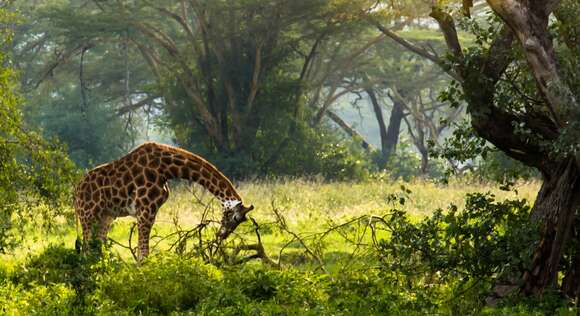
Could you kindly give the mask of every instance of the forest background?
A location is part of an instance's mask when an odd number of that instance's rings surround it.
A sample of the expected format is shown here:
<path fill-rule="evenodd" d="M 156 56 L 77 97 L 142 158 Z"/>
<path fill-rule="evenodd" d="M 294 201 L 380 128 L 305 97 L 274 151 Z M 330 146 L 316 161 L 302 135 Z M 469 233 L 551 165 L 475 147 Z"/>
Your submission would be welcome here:
<path fill-rule="evenodd" d="M 324 285 L 308 306 L 330 313 L 343 309 L 376 313 L 401 310 L 462 313 L 479 311 L 497 299 L 505 299 L 507 312 L 577 311 L 575 302 L 580 296 L 580 253 L 578 231 L 580 195 L 578 42 L 580 5 L 573 0 L 543 2 L 497 1 L 345 1 L 337 0 L 289 1 L 246 0 L 242 1 L 138 1 L 32 0 L 3 2 L 0 6 L 2 41 L 0 87 L 2 103 L 0 129 L 0 249 L 13 257 L 2 274 L 5 293 L 19 291 L 25 301 L 47 290 L 49 303 L 33 308 L 68 308 L 90 314 L 120 309 L 130 312 L 209 311 L 230 308 L 234 312 L 275 309 L 277 300 L 284 301 L 282 313 L 303 312 L 298 306 L 311 286 L 309 279 L 333 274 L 331 267 L 356 257 L 366 269 L 343 280 L 334 276 L 319 281 Z M 229 270 L 243 247 L 232 245 L 233 253 L 218 259 L 205 247 L 182 248 L 176 258 L 163 256 L 152 260 L 167 261 L 168 271 L 157 271 L 154 264 L 136 271 L 123 262 L 132 251 L 99 260 L 75 254 L 71 246 L 74 223 L 70 202 L 72 187 L 86 169 L 119 157 L 147 139 L 175 145 L 204 156 L 262 204 L 262 210 L 235 243 L 259 242 L 257 259 L 276 264 L 279 270 L 249 265 L 247 275 Z M 181 296 L 166 298 L 162 292 L 143 301 L 122 298 L 107 282 L 121 279 L 176 272 L 183 264 L 201 279 L 211 274 L 220 287 L 243 280 L 261 290 L 239 288 L 239 302 L 230 306 L 214 296 L 187 301 L 194 290 L 186 286 Z M 345 238 L 324 244 L 325 234 L 309 234 L 299 215 L 294 225 L 288 224 L 276 201 L 314 217 L 320 231 Z M 46 234 L 70 241 L 66 246 L 44 244 L 27 257 L 21 249 L 31 240 L 22 231 L 38 238 Z M 280 272 L 286 242 L 295 244 L 300 257 Z M 176 223 L 159 229 L 176 241 L 191 240 Z M 307 200 L 286 193 L 291 188 L 299 192 L 326 189 Z M 365 303 L 358 282 L 364 279 L 374 291 Z M 345 257 L 322 254 L 331 247 L 341 247 Z M 65 279 L 50 279 L 69 260 Z M 184 205 L 176 202 L 166 209 L 175 216 Z M 466 194 L 465 207 L 458 211 L 458 194 Z M 183 187 L 176 186 L 180 201 L 190 194 Z M 368 208 L 356 194 L 378 203 Z M 284 285 L 292 288 L 287 297 L 278 298 Z M 349 288 L 349 299 L 332 291 Z M 122 222 L 118 228 L 128 234 L 130 222 Z M 523 193 L 507 197 L 496 189 Z M 212 234 L 199 228 L 199 241 Z M 425 202 L 438 196 L 437 208 Z M 464 295 L 470 298 L 461 304 L 453 299 Z M 363 190 L 348 191 L 344 182 Z M 473 188 L 471 195 L 457 187 Z M 316 205 L 317 198 L 332 202 Z M 420 266 L 421 277 L 411 273 Z M 160 249 L 173 250 L 170 242 Z M 409 201 L 420 204 L 407 209 Z M 345 209 L 333 213 L 338 204 Z M 390 296 L 394 304 L 382 302 Z"/>

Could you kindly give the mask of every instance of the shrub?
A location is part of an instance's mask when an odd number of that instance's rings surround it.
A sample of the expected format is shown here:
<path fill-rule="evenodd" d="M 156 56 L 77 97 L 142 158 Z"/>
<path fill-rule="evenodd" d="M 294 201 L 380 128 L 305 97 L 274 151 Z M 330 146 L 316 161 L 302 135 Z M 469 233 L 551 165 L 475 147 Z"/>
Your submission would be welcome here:
<path fill-rule="evenodd" d="M 91 252 L 84 254 L 79 254 L 76 250 L 67 248 L 62 245 L 56 245 L 50 244 L 42 253 L 28 257 L 23 269 L 15 272 L 10 277 L 15 284 L 19 284 L 26 289 L 33 289 L 39 286 L 50 287 L 54 285 L 58 285 L 63 286 L 74 291 L 74 304 L 77 308 L 79 312 L 86 312 L 86 300 L 89 295 L 95 291 L 97 285 L 96 281 L 102 274 L 110 272 L 119 267 L 119 258 L 111 256 L 109 252 Z"/>
<path fill-rule="evenodd" d="M 166 314 L 175 311 L 193 309 L 211 290 L 221 279 L 221 273 L 214 267 L 204 263 L 197 259 L 185 259 L 172 255 L 150 257 L 138 267 L 126 265 L 121 269 L 103 274 L 98 281 L 98 288 L 93 299 L 97 302 L 103 302 L 112 306 L 133 312 L 149 314 L 154 313 Z"/>
<path fill-rule="evenodd" d="M 475 175 L 480 178 L 486 180 L 490 180 L 502 184 L 506 184 L 513 183 L 519 179 L 527 180 L 533 178 L 539 178 L 539 172 L 530 167 L 524 165 L 520 162 L 511 158 L 501 151 L 490 151 L 479 163 L 475 172 Z"/>
<path fill-rule="evenodd" d="M 517 200 L 495 201 L 494 196 L 490 194 L 473 193 L 467 195 L 465 209 L 460 212 L 456 206 L 451 205 L 447 212 L 436 210 L 433 215 L 413 224 L 403 211 L 393 210 L 387 218 L 386 223 L 391 233 L 390 239 L 383 239 L 377 244 L 384 270 L 394 274 L 395 279 L 402 279 L 404 283 L 414 290 L 424 289 L 430 291 L 429 295 L 436 303 L 437 286 L 451 286 L 451 292 L 466 292 L 462 289 L 471 289 L 475 291 L 484 291 L 490 288 L 484 285 L 499 279 L 507 279 L 518 278 L 529 264 L 533 244 L 537 239 L 537 227 L 531 224 L 529 218 L 531 208 L 525 200 Z M 484 286 L 475 286 L 483 281 Z"/>
<path fill-rule="evenodd" d="M 34 287 L 26 288 L 21 285 L 16 285 L 10 282 L 6 282 L 0 286 L 0 313 L 4 315 L 69 315 L 78 314 L 74 304 L 75 300 L 75 294 L 74 290 L 64 284 L 42 285 L 35 285 Z"/>
<path fill-rule="evenodd" d="M 409 309 L 413 303 L 405 293 L 391 286 L 381 271 L 374 270 L 343 273 L 333 279 L 329 287 L 330 301 L 334 309 L 349 315 L 396 315 L 403 309 Z M 428 312 L 424 310 L 421 312 Z"/>
<path fill-rule="evenodd" d="M 356 141 L 341 136 L 339 132 L 326 125 L 320 126 L 315 130 L 305 124 L 299 125 L 297 130 L 291 139 L 282 144 L 280 139 L 284 139 L 284 135 L 278 138 L 259 138 L 259 146 L 252 152 L 253 160 L 261 163 L 251 170 L 259 170 L 267 175 L 286 176 L 303 176 L 322 175 L 325 179 L 334 180 L 358 180 L 366 178 L 371 168 L 371 160 Z"/>
<path fill-rule="evenodd" d="M 324 309 L 324 304 L 328 299 L 325 277 L 309 272 L 300 272 L 293 269 L 281 270 L 274 270 L 261 266 L 254 266 L 248 265 L 229 269 L 224 274 L 224 279 L 200 305 L 198 311 L 202 314 L 227 314 L 256 315 L 259 310 L 267 314 L 295 314 L 301 311 L 305 312 L 315 310 Z"/>
<path fill-rule="evenodd" d="M 47 285 L 56 283 L 73 284 L 77 283 L 78 279 L 82 273 L 86 261 L 84 257 L 78 254 L 75 250 L 64 247 L 64 245 L 57 245 L 51 244 L 40 254 L 29 256 L 23 270 L 17 272 L 12 276 L 13 280 L 21 284 L 26 284 Z"/>

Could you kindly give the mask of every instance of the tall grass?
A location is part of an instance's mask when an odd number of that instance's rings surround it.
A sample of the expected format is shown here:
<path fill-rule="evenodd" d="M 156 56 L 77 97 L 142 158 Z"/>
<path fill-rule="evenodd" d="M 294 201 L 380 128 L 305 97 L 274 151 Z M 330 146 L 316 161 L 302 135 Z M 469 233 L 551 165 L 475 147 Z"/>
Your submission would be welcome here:
<path fill-rule="evenodd" d="M 250 214 L 256 218 L 269 218 L 273 206 L 282 209 L 286 218 L 294 225 L 307 220 L 310 227 L 312 223 L 311 218 L 322 220 L 328 217 L 337 218 L 370 214 L 384 209 L 387 205 L 390 195 L 402 193 L 402 186 L 411 191 L 403 208 L 406 212 L 419 216 L 429 215 L 433 210 L 446 207 L 450 204 L 462 205 L 467 192 L 491 192 L 500 200 L 517 196 L 533 202 L 539 186 L 538 182 L 523 182 L 518 184 L 515 191 L 501 191 L 495 184 L 454 181 L 446 185 L 424 180 L 415 180 L 411 182 L 375 180 L 363 182 L 326 182 L 318 180 L 290 179 L 281 180 L 263 180 L 239 183 L 239 190 L 245 203 L 252 204 L 257 208 Z M 198 221 L 204 209 L 203 205 L 211 202 L 212 198 L 200 188 L 191 190 L 181 184 L 174 189 L 168 202 L 162 207 L 157 222 L 168 222 L 176 213 L 182 221 L 193 223 Z M 195 196 L 201 197 L 201 205 Z"/>
<path fill-rule="evenodd" d="M 331 225 L 362 215 L 380 215 L 392 205 L 389 204 L 393 196 L 405 197 L 405 204 L 396 206 L 417 219 L 428 215 L 438 208 L 445 208 L 451 204 L 462 206 L 465 194 L 471 192 L 492 192 L 499 200 L 517 197 L 533 201 L 540 184 L 536 182 L 523 182 L 516 185 L 516 190 L 506 191 L 499 190 L 496 185 L 487 183 L 454 181 L 445 185 L 425 180 L 415 180 L 410 182 L 379 180 L 372 180 L 361 182 L 327 182 L 315 179 L 279 179 L 275 180 L 260 180 L 238 183 L 238 189 L 246 204 L 253 204 L 256 208 L 248 215 L 264 226 L 262 231 L 264 244 L 270 254 L 275 255 L 288 238 L 276 233 L 269 232 L 268 223 L 275 221 L 274 208 L 286 219 L 289 229 L 298 233 L 315 233 L 324 231 Z M 174 231 L 176 222 L 183 229 L 191 228 L 199 223 L 205 211 L 211 210 L 215 219 L 219 221 L 220 213 L 219 203 L 207 192 L 198 186 L 189 186 L 182 183 L 172 183 L 172 191 L 169 199 L 159 210 L 154 228 L 151 244 L 156 245 L 161 236 L 165 236 Z M 46 231 L 39 225 L 34 224 L 21 233 L 23 240 L 20 247 L 8 254 L 0 255 L 5 265 L 18 261 L 30 254 L 42 251 L 47 245 L 57 243 L 72 247 L 77 235 L 72 209 L 68 212 L 70 219 L 60 218 L 54 219 L 57 223 L 51 231 Z M 109 236 L 113 239 L 128 246 L 130 228 L 136 220 L 130 217 L 116 219 Z M 250 222 L 246 222 L 237 229 L 237 233 L 249 238 L 254 238 L 253 228 Z M 128 260 L 131 256 L 129 250 L 114 244 L 112 249 Z M 330 249 L 343 249 L 348 246 L 341 244 L 341 239 L 331 239 L 330 244 L 325 245 Z M 164 251 L 173 239 L 169 239 L 158 244 L 152 251 Z M 136 233 L 134 233 L 132 246 L 136 245 Z M 403 188 L 412 192 L 405 193 Z"/>

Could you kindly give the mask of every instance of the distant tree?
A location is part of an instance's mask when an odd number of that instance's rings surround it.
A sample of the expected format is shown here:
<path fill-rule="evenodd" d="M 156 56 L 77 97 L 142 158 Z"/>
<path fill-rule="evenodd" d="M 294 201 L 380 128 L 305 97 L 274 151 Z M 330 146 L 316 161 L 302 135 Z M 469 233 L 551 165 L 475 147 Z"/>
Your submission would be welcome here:
<path fill-rule="evenodd" d="M 330 60 L 329 64 L 337 64 L 341 71 L 334 73 L 334 77 L 328 77 L 324 93 L 320 98 L 316 117 L 320 120 L 325 113 L 351 136 L 359 137 L 357 132 L 335 119 L 336 114 L 331 111 L 341 96 L 352 94 L 357 94 L 356 105 L 360 106 L 360 101 L 367 101 L 376 119 L 381 142 L 377 162 L 380 169 L 385 168 L 396 149 L 401 133 L 401 125 L 407 125 L 406 130 L 417 150 L 421 155 L 421 173 L 427 173 L 429 157 L 429 143 L 436 144 L 443 132 L 463 114 L 462 105 L 452 108 L 450 103 L 437 100 L 437 96 L 449 82 L 449 78 L 440 68 L 429 61 L 423 61 L 414 54 L 389 41 L 385 41 L 385 35 L 370 35 L 366 32 L 361 34 L 361 44 L 349 43 L 352 48 L 348 52 L 357 58 L 348 58 L 349 62 Z M 403 33 L 406 38 L 425 38 L 425 44 L 431 47 L 442 47 L 444 44 L 432 30 L 428 30 L 406 19 L 400 23 L 393 22 L 390 32 L 406 27 L 410 29 Z M 364 140 L 363 146 L 369 146 Z M 390 113 L 385 116 L 385 109 Z"/>
<path fill-rule="evenodd" d="M 305 80 L 316 57 L 320 43 L 329 39 L 330 35 L 343 29 L 348 22 L 338 19 L 340 12 L 349 10 L 352 5 L 345 2 L 319 1 L 295 1 L 291 2 L 254 0 L 242 3 L 222 1 L 198 1 L 187 4 L 182 1 L 167 1 L 163 3 L 144 2 L 140 5 L 125 4 L 121 1 L 110 9 L 120 13 L 122 19 L 129 22 L 128 26 L 134 30 L 133 42 L 164 86 L 168 104 L 166 111 L 173 125 L 181 127 L 176 135 L 179 140 L 187 143 L 203 135 L 206 147 L 225 154 L 250 155 L 258 133 L 268 126 L 269 115 L 287 117 L 291 120 L 299 120 L 303 113 L 301 97 L 306 86 Z M 162 17 L 154 20 L 144 17 L 155 15 Z"/>
<path fill-rule="evenodd" d="M 366 0 L 353 1 L 331 0 L 303 1 L 276 1 L 256 0 L 240 2 L 222 1 L 98 1 L 90 2 L 71 0 L 64 3 L 46 0 L 33 8 L 28 28 L 21 31 L 23 41 L 15 48 L 29 54 L 19 59 L 22 69 L 32 68 L 25 85 L 41 92 L 35 90 L 36 110 L 33 116 L 50 131 L 60 126 L 55 119 L 43 117 L 47 112 L 40 105 L 47 96 L 54 106 L 76 114 L 65 120 L 70 131 L 55 133 L 82 148 L 92 141 L 99 150 L 109 155 L 125 137 L 113 137 L 107 132 L 119 132 L 119 127 L 139 116 L 130 116 L 135 110 L 154 114 L 156 124 L 172 131 L 175 142 L 215 160 L 230 173 L 232 169 L 259 172 L 264 171 L 288 154 L 289 142 L 305 145 L 310 137 L 315 144 L 320 141 L 309 125 L 314 110 L 306 105 L 313 89 L 321 85 L 314 73 L 333 51 L 323 47 L 331 47 L 335 39 L 355 41 L 358 19 L 351 14 L 374 2 Z M 306 146 L 302 149 L 297 148 L 294 152 L 315 157 L 318 153 L 309 151 L 320 146 Z M 38 67 L 30 67 L 30 61 L 39 57 L 40 62 Z M 320 134 L 333 133 L 325 123 Z M 89 133 L 68 133 L 84 127 Z M 107 138 L 114 146 L 103 146 Z M 329 75 L 341 69 L 331 68 Z M 123 115 L 121 120 L 112 113 Z M 91 115 L 82 114 L 90 109 Z M 89 153 L 94 158 L 96 150 Z M 66 84 L 54 85 L 59 81 Z"/>
<path fill-rule="evenodd" d="M 49 137 L 57 137 L 68 145 L 69 156 L 80 166 L 87 167 L 116 158 L 136 144 L 139 129 L 148 113 L 158 111 L 160 99 L 151 86 L 156 83 L 145 65 L 132 57 L 139 52 L 129 43 L 127 30 L 100 16 L 96 18 L 81 1 L 72 1 L 65 5 L 52 1 L 41 1 L 34 3 L 24 1 L 13 3 L 21 16 L 16 32 L 14 44 L 15 62 L 19 70 L 24 94 L 26 98 L 23 110 L 25 118 L 29 124 L 37 125 L 43 129 L 43 134 Z"/>
<path fill-rule="evenodd" d="M 409 135 L 414 145 L 421 155 L 421 174 L 427 175 L 429 167 L 430 153 L 434 147 L 438 146 L 444 132 L 452 127 L 452 124 L 458 120 L 464 112 L 462 106 L 453 107 L 448 103 L 438 101 L 435 94 L 441 91 L 436 89 L 435 84 L 434 87 L 426 88 L 407 98 L 400 95 L 396 89 L 393 90 L 394 98 L 398 99 L 405 111 L 404 120 Z"/>

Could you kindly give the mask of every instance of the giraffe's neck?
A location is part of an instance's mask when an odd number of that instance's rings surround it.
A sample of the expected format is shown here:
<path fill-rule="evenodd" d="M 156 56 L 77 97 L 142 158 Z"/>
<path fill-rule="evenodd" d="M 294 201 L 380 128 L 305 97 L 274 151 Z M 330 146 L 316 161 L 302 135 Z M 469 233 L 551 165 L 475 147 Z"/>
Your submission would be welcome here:
<path fill-rule="evenodd" d="M 205 188 L 218 199 L 221 201 L 224 208 L 230 208 L 242 202 L 242 198 L 236 190 L 230 180 L 224 175 L 213 165 L 201 157 L 181 149 L 168 146 L 162 146 L 163 152 L 160 159 L 160 171 L 164 174 L 167 179 L 183 179 L 198 183 Z"/>

